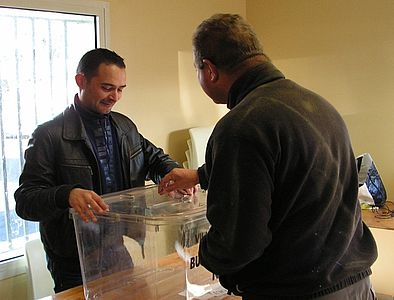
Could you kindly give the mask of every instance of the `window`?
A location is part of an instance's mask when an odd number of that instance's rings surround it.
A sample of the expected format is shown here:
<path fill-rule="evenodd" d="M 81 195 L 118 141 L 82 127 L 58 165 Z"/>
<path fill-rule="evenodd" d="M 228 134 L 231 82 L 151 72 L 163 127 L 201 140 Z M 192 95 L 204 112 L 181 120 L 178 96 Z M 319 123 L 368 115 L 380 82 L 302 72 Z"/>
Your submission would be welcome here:
<path fill-rule="evenodd" d="M 8 1 L 0 0 L 0 27 L 3 33 L 0 51 L 0 262 L 23 254 L 24 244 L 27 240 L 38 237 L 38 223 L 21 220 L 15 213 L 15 206 L 14 193 L 18 185 L 19 178 L 24 162 L 23 156 L 29 137 L 38 124 L 48 120 L 62 111 L 72 101 L 77 88 L 74 81 L 75 69 L 80 58 L 86 51 L 101 46 L 105 46 L 105 35 L 98 33 L 104 31 L 103 21 L 107 6 L 103 3 L 96 1 L 87 2 L 83 7 L 75 1 L 56 1 L 58 6 L 62 6 L 57 12 L 55 7 L 12 7 L 8 2 L 18 3 L 18 1 Z M 42 1 L 33 2 L 37 5 Z M 43 3 L 47 6 L 49 1 Z"/>

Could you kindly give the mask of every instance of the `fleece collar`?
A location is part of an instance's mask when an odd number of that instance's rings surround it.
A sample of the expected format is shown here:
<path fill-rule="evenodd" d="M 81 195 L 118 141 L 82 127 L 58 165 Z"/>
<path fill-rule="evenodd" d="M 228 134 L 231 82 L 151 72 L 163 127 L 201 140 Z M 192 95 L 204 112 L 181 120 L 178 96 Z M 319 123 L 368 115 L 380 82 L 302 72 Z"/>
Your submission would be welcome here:
<path fill-rule="evenodd" d="M 239 78 L 235 81 L 230 89 L 227 104 L 227 108 L 232 109 L 233 108 L 244 99 L 247 94 L 259 86 L 276 80 L 285 78 L 283 74 L 270 62 L 265 62 L 258 65 L 249 70 Z"/>

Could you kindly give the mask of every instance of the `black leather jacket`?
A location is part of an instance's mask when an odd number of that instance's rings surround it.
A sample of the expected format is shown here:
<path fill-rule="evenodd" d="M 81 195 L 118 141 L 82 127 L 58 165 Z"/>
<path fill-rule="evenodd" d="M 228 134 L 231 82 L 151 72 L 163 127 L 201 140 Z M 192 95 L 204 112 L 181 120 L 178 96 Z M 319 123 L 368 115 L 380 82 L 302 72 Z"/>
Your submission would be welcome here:
<path fill-rule="evenodd" d="M 70 105 L 64 112 L 53 119 L 37 127 L 30 140 L 25 155 L 25 163 L 23 171 L 20 177 L 20 187 L 15 191 L 16 212 L 23 219 L 40 222 L 41 237 L 48 256 L 54 260 L 79 264 L 73 221 L 70 217 L 68 199 L 71 189 L 78 187 L 92 190 L 101 195 L 100 171 L 89 140 L 81 119 L 74 105 Z M 140 134 L 135 125 L 130 119 L 119 113 L 111 112 L 110 117 L 115 128 L 116 134 L 118 140 L 123 182 L 122 190 L 144 185 L 146 180 L 152 180 L 157 183 L 168 172 L 175 167 L 179 167 L 176 162 Z"/>

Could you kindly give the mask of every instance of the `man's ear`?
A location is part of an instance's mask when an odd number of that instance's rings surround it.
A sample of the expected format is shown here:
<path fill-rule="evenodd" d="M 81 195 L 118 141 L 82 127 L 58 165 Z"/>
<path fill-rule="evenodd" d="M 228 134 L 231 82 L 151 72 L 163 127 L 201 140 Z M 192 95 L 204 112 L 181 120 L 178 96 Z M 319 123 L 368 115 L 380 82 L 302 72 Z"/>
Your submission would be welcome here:
<path fill-rule="evenodd" d="M 83 89 L 85 85 L 85 81 L 86 79 L 84 75 L 80 73 L 79 73 L 75 75 L 75 79 L 76 83 L 80 89 Z"/>
<path fill-rule="evenodd" d="M 208 59 L 203 59 L 202 61 L 205 65 L 208 73 L 207 75 L 211 82 L 216 82 L 219 78 L 219 73 L 217 67 Z"/>

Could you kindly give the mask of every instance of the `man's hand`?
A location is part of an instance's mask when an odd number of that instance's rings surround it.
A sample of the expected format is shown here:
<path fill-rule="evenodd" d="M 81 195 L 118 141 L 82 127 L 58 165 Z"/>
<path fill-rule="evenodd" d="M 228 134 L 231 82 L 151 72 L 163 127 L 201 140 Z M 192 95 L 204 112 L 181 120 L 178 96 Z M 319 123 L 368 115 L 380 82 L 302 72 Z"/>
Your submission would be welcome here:
<path fill-rule="evenodd" d="M 69 204 L 80 216 L 85 222 L 94 221 L 92 222 L 97 222 L 97 218 L 95 216 L 93 212 L 94 211 L 100 214 L 105 212 L 109 209 L 107 204 L 103 200 L 100 196 L 93 191 L 79 188 L 75 188 L 71 190 L 69 197 Z"/>
<path fill-rule="evenodd" d="M 166 194 L 172 198 L 177 199 L 181 199 L 186 196 L 191 196 L 198 191 L 198 186 L 195 186 L 195 187 L 187 189 L 183 189 L 175 190 Z"/>
<path fill-rule="evenodd" d="M 194 187 L 199 183 L 199 180 L 197 170 L 184 169 L 180 168 L 174 168 L 173 170 L 166 174 L 159 184 L 158 192 L 162 195 L 165 194 L 169 194 L 169 193 L 177 190 L 178 192 L 182 190 L 189 190 L 188 193 L 190 193 L 190 191 L 194 191 Z"/>

